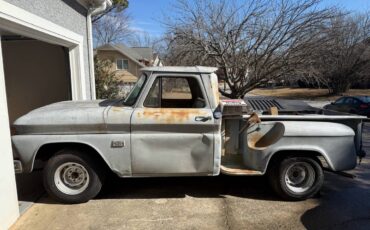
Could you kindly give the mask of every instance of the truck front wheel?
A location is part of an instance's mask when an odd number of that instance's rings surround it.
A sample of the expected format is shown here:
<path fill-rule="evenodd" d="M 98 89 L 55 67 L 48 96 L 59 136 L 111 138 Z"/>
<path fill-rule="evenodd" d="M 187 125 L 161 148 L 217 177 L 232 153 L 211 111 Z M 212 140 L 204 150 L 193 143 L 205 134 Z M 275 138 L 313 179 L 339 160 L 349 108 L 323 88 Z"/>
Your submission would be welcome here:
<path fill-rule="evenodd" d="M 44 169 L 43 175 L 44 177 L 44 186 L 49 195 L 56 200 L 65 203 L 83 203 L 93 198 L 100 192 L 102 185 L 102 176 L 97 165 L 89 158 L 84 154 L 75 150 L 63 150 L 58 153 L 49 159 Z"/>
<path fill-rule="evenodd" d="M 311 158 L 305 157 L 292 157 L 281 160 L 280 164 L 274 165 L 271 169 L 269 173 L 269 178 L 271 186 L 275 190 L 278 195 L 287 200 L 292 200 L 294 201 L 307 199 L 313 196 L 321 189 L 324 179 L 323 171 L 322 168 L 318 162 Z"/>

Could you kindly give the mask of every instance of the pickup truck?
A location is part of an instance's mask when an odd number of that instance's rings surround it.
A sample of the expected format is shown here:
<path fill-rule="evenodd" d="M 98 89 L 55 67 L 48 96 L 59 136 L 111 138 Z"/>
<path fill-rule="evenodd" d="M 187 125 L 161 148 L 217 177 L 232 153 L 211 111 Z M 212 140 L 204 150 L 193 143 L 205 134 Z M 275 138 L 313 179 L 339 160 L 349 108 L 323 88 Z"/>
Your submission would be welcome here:
<path fill-rule="evenodd" d="M 216 68 L 196 66 L 197 67 L 143 67 L 141 76 L 127 97 L 121 100 L 72 101 L 59 102 L 36 109 L 17 119 L 14 124 L 15 133 L 12 138 L 16 171 L 26 173 L 43 168 L 44 187 L 51 197 L 63 203 L 78 203 L 85 202 L 95 197 L 101 189 L 106 176 L 111 171 L 121 177 L 216 176 L 221 173 L 233 176 L 267 176 L 273 188 L 284 200 L 303 200 L 313 196 L 321 189 L 324 179 L 323 170 L 340 171 L 353 169 L 357 163 L 357 156 L 363 157 L 361 137 L 363 116 L 312 114 L 279 114 L 279 110 L 269 114 L 258 111 L 254 111 L 240 100 L 220 100 Z"/>

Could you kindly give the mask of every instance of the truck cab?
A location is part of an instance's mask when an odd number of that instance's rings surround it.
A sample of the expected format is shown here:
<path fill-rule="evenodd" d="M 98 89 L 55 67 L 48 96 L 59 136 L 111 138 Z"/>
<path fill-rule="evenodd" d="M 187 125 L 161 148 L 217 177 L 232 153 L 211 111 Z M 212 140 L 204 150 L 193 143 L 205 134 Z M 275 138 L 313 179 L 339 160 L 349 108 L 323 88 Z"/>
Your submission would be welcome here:
<path fill-rule="evenodd" d="M 150 68 L 144 69 L 142 77 L 147 86 L 132 92 L 140 92 L 136 100 L 135 107 L 131 116 L 131 141 L 132 175 L 157 175 L 161 176 L 178 175 L 215 175 L 214 155 L 217 147 L 216 142 L 220 135 L 221 119 L 214 116 L 217 106 L 215 99 L 219 96 L 214 94 L 218 91 L 216 75 L 212 87 L 210 73 L 215 72 L 214 68 L 192 68 L 166 67 L 167 72 L 163 72 L 163 68 Z M 172 72 L 167 70 L 171 68 Z"/>
<path fill-rule="evenodd" d="M 16 133 L 12 138 L 14 148 L 16 172 L 29 173 L 38 168 L 43 168 L 44 186 L 48 193 L 57 200 L 67 203 L 76 203 L 85 202 L 98 195 L 108 171 L 112 171 L 120 177 L 216 176 L 221 173 L 233 176 L 267 175 L 273 188 L 282 198 L 290 200 L 302 200 L 314 196 L 320 189 L 324 181 L 323 168 L 332 171 L 348 170 L 355 167 L 357 156 L 364 156 L 361 147 L 361 130 L 363 117 L 342 115 L 330 116 L 323 114 L 303 114 L 299 115 L 265 114 L 253 110 L 242 100 L 220 100 L 218 89 L 217 67 L 143 67 L 141 76 L 127 98 L 118 100 L 74 101 L 56 103 L 34 110 L 15 121 L 14 126 Z"/>

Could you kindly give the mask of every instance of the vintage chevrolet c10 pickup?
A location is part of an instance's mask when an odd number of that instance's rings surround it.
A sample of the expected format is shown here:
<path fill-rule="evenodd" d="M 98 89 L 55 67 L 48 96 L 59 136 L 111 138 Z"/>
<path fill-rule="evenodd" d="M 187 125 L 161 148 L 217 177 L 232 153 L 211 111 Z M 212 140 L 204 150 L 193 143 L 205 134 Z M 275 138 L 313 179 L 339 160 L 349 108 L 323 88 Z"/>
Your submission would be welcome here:
<path fill-rule="evenodd" d="M 42 168 L 45 189 L 54 199 L 66 203 L 76 203 L 85 202 L 95 197 L 99 193 L 108 172 L 112 171 L 120 177 L 216 176 L 221 173 L 236 176 L 267 175 L 274 191 L 284 199 L 293 200 L 302 200 L 314 196 L 320 189 L 324 180 L 323 170 L 340 171 L 353 169 L 356 165 L 358 156 L 363 157 L 361 137 L 363 117 L 346 115 L 301 114 L 295 115 L 258 113 L 236 100 L 219 100 L 217 68 L 196 66 L 198 67 L 149 67 L 142 69 L 142 75 L 126 98 L 121 100 L 71 101 L 55 103 L 32 111 L 16 120 L 14 124 L 15 135 L 12 136 L 16 171 L 26 173 Z"/>

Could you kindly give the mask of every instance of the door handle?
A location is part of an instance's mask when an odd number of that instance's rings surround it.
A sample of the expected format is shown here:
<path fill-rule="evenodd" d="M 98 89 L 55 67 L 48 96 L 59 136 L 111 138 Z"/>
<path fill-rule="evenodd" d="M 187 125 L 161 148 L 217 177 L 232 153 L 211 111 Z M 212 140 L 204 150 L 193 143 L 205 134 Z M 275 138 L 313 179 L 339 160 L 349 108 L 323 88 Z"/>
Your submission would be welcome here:
<path fill-rule="evenodd" d="M 195 121 L 198 121 L 205 122 L 212 119 L 212 117 L 210 116 L 196 116 L 195 119 Z"/>

